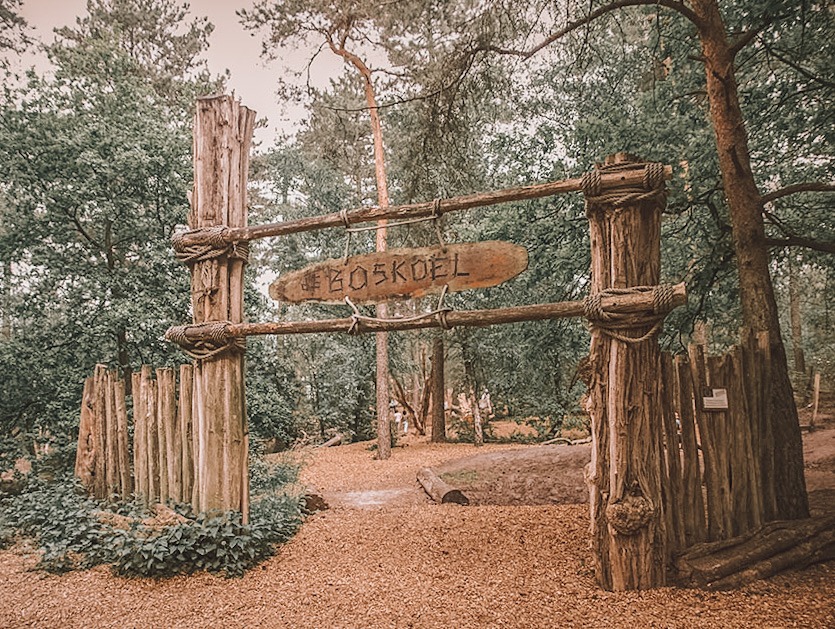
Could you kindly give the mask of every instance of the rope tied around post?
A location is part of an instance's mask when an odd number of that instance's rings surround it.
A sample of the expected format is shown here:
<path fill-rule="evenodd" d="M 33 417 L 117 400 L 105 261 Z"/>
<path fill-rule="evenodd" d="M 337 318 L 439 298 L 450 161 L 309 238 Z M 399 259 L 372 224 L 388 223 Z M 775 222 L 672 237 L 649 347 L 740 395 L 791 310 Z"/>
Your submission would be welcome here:
<path fill-rule="evenodd" d="M 238 241 L 228 242 L 226 237 L 230 228 L 222 225 L 191 230 L 186 232 L 175 232 L 172 236 L 171 241 L 176 257 L 182 262 L 189 265 L 210 260 L 224 256 L 229 258 L 242 260 L 246 264 L 249 259 L 249 241 Z M 200 242 L 193 242 L 191 237 L 200 235 Z"/>
<path fill-rule="evenodd" d="M 214 321 L 188 326 L 172 326 L 165 333 L 165 339 L 178 345 L 185 354 L 194 360 L 200 361 L 209 359 L 227 351 L 245 351 L 245 338 L 233 337 L 229 332 L 228 327 L 232 323 L 228 321 Z M 187 330 L 197 330 L 198 334 L 188 335 Z"/>
<path fill-rule="evenodd" d="M 358 308 L 348 296 L 344 297 L 345 302 L 352 309 L 351 322 L 347 332 L 352 335 L 361 333 L 360 327 L 363 322 L 372 323 L 405 322 L 425 321 L 434 318 L 438 321 L 438 326 L 445 330 L 449 330 L 453 327 L 447 321 L 446 314 L 454 309 L 444 305 L 444 300 L 448 289 L 448 285 L 444 285 L 440 294 L 437 307 L 433 311 L 410 317 L 381 318 L 362 315 Z"/>
<path fill-rule="evenodd" d="M 587 295 L 583 301 L 584 315 L 590 323 L 590 327 L 600 331 L 610 337 L 628 344 L 637 344 L 653 338 L 662 329 L 665 317 L 674 308 L 675 286 L 667 284 L 662 284 L 655 286 L 639 286 L 627 288 L 612 288 Z M 621 295 L 640 294 L 650 293 L 652 297 L 652 313 L 626 314 L 609 312 L 604 309 L 602 303 L 603 298 Z M 652 326 L 646 333 L 638 337 L 627 336 L 621 332 L 631 329 L 648 325 Z"/>
<path fill-rule="evenodd" d="M 580 185 L 585 196 L 587 212 L 592 206 L 609 205 L 616 208 L 653 199 L 663 200 L 666 195 L 666 191 L 664 183 L 664 166 L 660 163 L 651 162 L 643 164 L 618 164 L 602 166 L 595 166 L 594 170 L 584 173 L 581 178 Z M 602 182 L 602 174 L 609 174 L 621 171 L 634 171 L 638 169 L 643 169 L 642 185 L 625 186 L 604 192 Z"/>

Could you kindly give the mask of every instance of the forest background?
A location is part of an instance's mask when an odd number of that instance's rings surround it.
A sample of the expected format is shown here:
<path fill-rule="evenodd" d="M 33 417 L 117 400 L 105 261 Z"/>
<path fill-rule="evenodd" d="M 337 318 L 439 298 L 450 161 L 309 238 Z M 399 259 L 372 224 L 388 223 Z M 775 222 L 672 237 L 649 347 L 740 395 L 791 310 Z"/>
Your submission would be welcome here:
<path fill-rule="evenodd" d="M 531 55 L 508 54 L 510 50 L 529 50 L 560 26 L 589 13 L 588 3 L 567 2 L 335 2 L 317 1 L 260 2 L 241 15 L 241 25 L 263 38 L 265 53 L 282 59 L 291 48 L 332 56 L 326 37 L 336 35 L 369 65 L 382 119 L 391 203 L 401 204 L 576 176 L 607 154 L 622 150 L 674 166 L 662 233 L 663 280 L 688 283 L 689 304 L 668 317 L 660 342 L 666 350 L 683 350 L 698 328 L 714 351 L 735 342 L 742 322 L 734 244 L 711 121 L 699 41 L 679 2 L 644 2 L 606 14 Z M 186 357 L 161 338 L 167 327 L 190 321 L 188 273 L 171 252 L 170 235 L 185 222 L 191 178 L 191 121 L 196 96 L 224 91 L 227 76 L 210 73 L 205 58 L 212 26 L 199 13 L 169 0 L 89 0 L 87 14 L 38 43 L 20 16 L 21 0 L 0 0 L 0 40 L 5 77 L 0 110 L 0 429 L 4 435 L 29 435 L 71 446 L 77 426 L 83 380 L 99 361 L 124 370 L 179 364 Z M 835 224 L 831 201 L 835 104 L 835 6 L 830 1 L 721 1 L 719 5 L 738 50 L 735 66 L 756 186 L 774 200 L 763 204 L 771 276 L 798 390 L 810 365 L 831 377 L 835 371 L 833 288 L 835 284 Z M 360 75 L 348 65 L 325 86 L 308 81 L 304 61 L 262 88 L 304 108 L 308 115 L 298 131 L 259 148 L 250 177 L 250 223 L 292 219 L 374 204 L 377 198 L 369 112 Z M 369 337 L 311 335 L 250 340 L 247 352 L 247 401 L 251 431 L 284 444 L 347 429 L 364 439 L 375 434 L 374 339 Z M 581 321 L 558 321 L 445 332 L 448 389 L 490 390 L 495 408 L 513 418 L 536 417 L 543 436 L 577 417 L 583 387 L 576 374 L 588 347 L 588 333 Z M 589 281 L 589 233 L 580 195 L 517 203 L 443 219 L 446 241 L 509 240 L 527 247 L 531 264 L 525 273 L 501 287 L 450 295 L 447 304 L 460 309 L 582 299 Z M 344 254 L 346 233 L 333 230 L 257 243 L 248 268 L 247 319 L 254 321 L 347 315 L 346 307 L 277 304 L 264 297 L 263 285 L 280 273 Z M 392 377 L 415 406 L 427 381 L 432 332 L 408 332 L 389 336 Z M 424 246 L 437 240 L 431 225 L 390 230 L 389 247 Z M 47 53 L 50 67 L 21 71 L 12 61 L 25 50 L 39 48 Z M 394 303 L 395 315 L 432 310 L 435 301 Z M 352 240 L 354 253 L 373 250 L 373 235 Z"/>

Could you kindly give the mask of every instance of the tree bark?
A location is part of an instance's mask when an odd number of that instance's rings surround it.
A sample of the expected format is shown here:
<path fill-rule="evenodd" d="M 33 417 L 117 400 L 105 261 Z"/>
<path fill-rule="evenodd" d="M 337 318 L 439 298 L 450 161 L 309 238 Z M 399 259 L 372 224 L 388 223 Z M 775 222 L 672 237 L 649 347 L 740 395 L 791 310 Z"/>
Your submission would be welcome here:
<path fill-rule="evenodd" d="M 199 513 L 214 510 L 235 510 L 243 513 L 244 523 L 248 520 L 247 432 L 244 381 L 244 352 L 239 347 L 229 347 L 225 351 L 197 362 L 194 372 L 195 413 L 193 418 L 196 437 L 194 507 Z M 195 176 L 189 224 L 193 229 L 223 226 L 244 228 L 247 222 L 246 193 L 250 149 L 256 114 L 228 96 L 199 98 L 195 117 L 194 146 Z M 192 265 L 192 307 L 194 323 L 220 321 L 243 322 L 244 258 L 228 254 Z"/>
<path fill-rule="evenodd" d="M 441 334 L 433 338 L 432 346 L 431 389 L 431 441 L 437 443 L 446 441 L 446 428 L 444 404 L 445 400 L 444 391 L 444 342 Z"/>
<path fill-rule="evenodd" d="M 388 209 L 389 201 L 381 122 L 370 70 L 362 59 L 345 49 L 346 36 L 337 45 L 330 36 L 328 42 L 332 51 L 357 69 L 362 78 L 369 112 L 372 131 L 378 204 L 381 209 Z M 388 332 L 377 332 L 375 339 L 376 353 L 376 402 L 378 435 L 377 442 L 377 458 L 383 460 L 391 457 L 391 428 L 389 418 L 389 377 Z M 379 220 L 376 235 L 376 251 L 381 252 L 387 250 L 387 219 Z M 386 303 L 376 304 L 376 317 L 386 319 L 388 310 Z"/>
<path fill-rule="evenodd" d="M 768 331 L 770 335 L 772 362 L 770 403 L 772 414 L 774 445 L 773 473 L 766 476 L 773 478 L 776 485 L 777 511 L 767 515 L 768 519 L 791 519 L 808 517 L 809 511 L 803 468 L 802 446 L 798 418 L 789 376 L 786 353 L 780 332 L 778 310 L 769 269 L 769 259 L 762 213 L 762 198 L 756 185 L 750 163 L 750 154 L 745 124 L 741 109 L 734 68 L 734 51 L 728 42 L 727 31 L 716 0 L 692 0 L 692 10 L 697 18 L 706 74 L 708 100 L 725 194 L 730 212 L 733 239 L 737 262 L 741 307 L 745 326 L 757 331 Z"/>
<path fill-rule="evenodd" d="M 788 257 L 789 281 L 790 317 L 792 344 L 795 371 L 805 375 L 806 371 L 805 358 L 803 348 L 802 321 L 800 293 L 798 283 L 796 264 L 792 259 L 791 252 Z"/>
<path fill-rule="evenodd" d="M 463 505 L 469 505 L 469 500 L 461 490 L 450 485 L 444 481 L 430 468 L 422 468 L 417 475 L 417 479 L 426 492 L 436 503 L 441 504 L 453 503 Z"/>
<path fill-rule="evenodd" d="M 662 430 L 660 352 L 656 338 L 652 336 L 640 342 L 625 343 L 598 326 L 593 327 L 589 357 L 591 369 L 588 406 L 592 427 L 593 448 L 588 478 L 590 494 L 591 534 L 598 583 L 605 589 L 619 591 L 663 586 L 665 578 L 665 538 L 660 469 L 659 435 Z M 589 198 L 588 207 L 591 247 L 591 293 L 598 293 L 611 288 L 656 285 L 660 279 L 660 218 L 662 203 L 656 198 L 626 203 L 616 208 L 609 201 L 597 202 Z M 649 332 L 653 324 L 639 324 L 623 333 L 627 336 L 640 337 Z M 621 154 L 607 158 L 607 164 L 622 165 L 635 160 Z"/>

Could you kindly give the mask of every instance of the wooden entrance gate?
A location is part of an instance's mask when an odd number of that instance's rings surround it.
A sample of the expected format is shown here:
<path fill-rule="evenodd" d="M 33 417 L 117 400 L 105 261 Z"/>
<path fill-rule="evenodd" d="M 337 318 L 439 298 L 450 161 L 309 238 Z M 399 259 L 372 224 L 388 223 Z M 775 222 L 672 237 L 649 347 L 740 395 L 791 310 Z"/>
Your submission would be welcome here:
<path fill-rule="evenodd" d="M 436 327 L 475 326 L 579 316 L 587 317 L 591 325 L 589 413 L 592 421 L 593 452 L 590 470 L 592 533 L 599 582 L 607 589 L 635 589 L 663 585 L 668 544 L 662 475 L 662 361 L 656 337 L 669 310 L 686 302 L 685 286 L 660 286 L 660 215 L 665 202 L 665 181 L 672 169 L 623 154 L 613 156 L 580 178 L 402 206 L 359 208 L 316 217 L 251 227 L 247 225 L 246 182 L 254 113 L 225 95 L 198 100 L 194 136 L 195 177 L 188 232 L 175 234 L 173 243 L 177 256 L 190 267 L 193 323 L 168 329 L 166 336 L 194 359 L 191 404 L 193 475 L 190 484 L 192 501 L 198 512 L 216 509 L 248 512 L 247 436 L 244 379 L 245 337 L 260 334 L 291 334 L 339 331 L 357 333 Z M 590 294 L 582 301 L 541 304 L 480 311 L 454 311 L 440 304 L 435 311 L 407 319 L 380 319 L 361 316 L 356 309 L 346 318 L 313 321 L 243 322 L 243 272 L 250 240 L 381 220 L 437 219 L 446 213 L 571 192 L 584 193 L 591 234 L 592 261 Z M 457 258 L 428 253 L 412 279 L 426 292 L 450 284 L 425 282 L 449 275 L 466 276 Z M 386 272 L 396 285 L 398 266 L 354 266 L 367 274 L 340 278 L 347 300 L 374 272 Z M 146 476 L 139 488 L 152 482 Z"/>

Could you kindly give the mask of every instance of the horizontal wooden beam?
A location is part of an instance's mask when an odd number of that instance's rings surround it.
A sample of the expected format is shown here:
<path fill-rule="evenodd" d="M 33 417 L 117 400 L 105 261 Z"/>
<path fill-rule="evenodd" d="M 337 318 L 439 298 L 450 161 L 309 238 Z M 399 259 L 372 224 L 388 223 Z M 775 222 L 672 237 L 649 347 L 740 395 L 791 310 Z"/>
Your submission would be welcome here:
<path fill-rule="evenodd" d="M 255 335 L 283 335 L 334 332 L 370 333 L 384 331 L 398 331 L 442 327 L 444 322 L 447 327 L 481 327 L 500 324 L 539 320 L 584 316 L 586 311 L 584 301 L 569 301 L 556 303 L 529 305 L 485 310 L 446 311 L 443 316 L 435 315 L 418 318 L 379 320 L 364 318 L 356 320 L 352 317 L 320 320 L 249 323 L 224 323 L 222 333 L 218 333 L 211 323 L 177 327 L 180 337 L 184 337 L 187 342 L 203 342 L 207 340 L 223 338 L 227 340 Z M 653 312 L 654 297 L 651 291 L 602 296 L 601 305 L 604 313 L 626 315 Z M 673 308 L 685 304 L 687 299 L 685 283 L 674 285 L 668 307 Z M 165 335 L 172 339 L 176 337 L 170 331 Z"/>
<path fill-rule="evenodd" d="M 422 218 L 453 212 L 515 201 L 536 199 L 559 194 L 582 191 L 581 178 L 573 178 L 565 180 L 460 196 L 434 201 L 387 207 L 366 207 L 294 220 L 248 227 L 227 228 L 220 236 L 225 243 L 239 242 L 335 227 L 375 221 Z M 628 186 L 641 186 L 644 181 L 644 168 L 610 172 L 600 171 L 601 192 Z M 178 235 L 177 247 L 182 248 L 210 243 L 218 235 L 195 230 Z M 664 179 L 672 178 L 672 168 L 664 165 Z"/>

